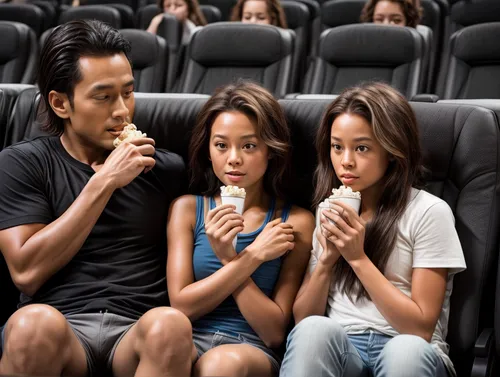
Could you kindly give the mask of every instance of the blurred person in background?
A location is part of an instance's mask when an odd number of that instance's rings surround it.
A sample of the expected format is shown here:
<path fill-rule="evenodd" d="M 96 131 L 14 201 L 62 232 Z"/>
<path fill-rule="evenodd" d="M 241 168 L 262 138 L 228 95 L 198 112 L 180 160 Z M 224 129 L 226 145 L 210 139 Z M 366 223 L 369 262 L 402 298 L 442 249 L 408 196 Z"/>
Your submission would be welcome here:
<path fill-rule="evenodd" d="M 231 16 L 231 21 L 240 21 L 245 23 L 249 23 L 273 25 L 282 28 L 287 28 L 286 17 L 279 0 L 239 0 L 233 8 Z"/>
<path fill-rule="evenodd" d="M 415 28 L 420 22 L 422 18 L 422 9 L 420 4 L 420 0 L 369 0 L 363 8 L 360 18 L 361 22 L 366 22 L 380 24 L 400 26 L 406 26 Z"/>
<path fill-rule="evenodd" d="M 170 14 L 176 17 L 178 21 L 183 24 L 183 32 L 182 43 L 187 44 L 194 30 L 198 26 L 203 26 L 207 24 L 207 22 L 203 14 L 200 9 L 199 4 L 197 0 L 158 0 L 157 5 L 163 12 L 153 18 L 147 30 L 149 32 L 156 34 L 159 26 L 163 20 L 164 13 Z"/>

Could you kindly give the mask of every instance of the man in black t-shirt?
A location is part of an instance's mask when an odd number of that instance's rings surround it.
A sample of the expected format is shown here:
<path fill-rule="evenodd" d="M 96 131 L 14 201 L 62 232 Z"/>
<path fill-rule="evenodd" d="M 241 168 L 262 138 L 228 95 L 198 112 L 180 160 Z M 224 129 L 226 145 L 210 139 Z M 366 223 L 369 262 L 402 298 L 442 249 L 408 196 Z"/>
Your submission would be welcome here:
<path fill-rule="evenodd" d="M 124 142 L 115 149 L 112 143 L 133 115 L 134 103 L 132 70 L 128 59 L 129 43 L 114 29 L 97 21 L 74 21 L 58 27 L 48 38 L 41 53 L 38 78 L 43 104 L 47 112 L 46 131 L 55 135 L 20 143 L 3 150 L 0 155 L 0 249 L 8 265 L 13 281 L 22 293 L 20 307 L 9 319 L 1 331 L 2 357 L 0 361 L 0 374 L 86 376 L 112 372 L 116 376 L 189 376 L 195 351 L 192 346 L 190 321 L 180 312 L 168 307 L 166 284 L 166 220 L 169 203 L 182 192 L 184 185 L 184 165 L 179 155 L 155 149 L 153 139 L 143 138 Z"/>

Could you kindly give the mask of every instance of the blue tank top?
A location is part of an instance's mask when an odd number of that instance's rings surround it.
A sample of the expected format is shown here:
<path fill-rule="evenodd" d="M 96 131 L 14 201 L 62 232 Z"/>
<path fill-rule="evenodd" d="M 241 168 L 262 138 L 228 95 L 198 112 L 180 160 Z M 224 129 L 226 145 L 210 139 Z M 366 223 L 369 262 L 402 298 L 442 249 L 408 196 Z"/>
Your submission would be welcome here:
<path fill-rule="evenodd" d="M 193 329 L 202 332 L 216 332 L 243 333 L 256 334 L 241 313 L 231 294 L 217 307 L 211 312 L 196 320 L 193 324 Z M 204 200 L 203 196 L 196 196 L 196 223 L 194 233 L 193 269 L 195 282 L 204 279 L 222 268 L 222 264 L 213 251 L 206 235 L 204 221 Z M 282 257 L 264 263 L 251 275 L 252 281 L 270 298 L 279 277 L 282 261 Z M 236 252 L 239 253 L 252 243 L 271 219 L 275 211 L 276 202 L 273 198 L 263 224 L 256 230 L 247 234 L 240 233 L 237 237 Z M 291 205 L 287 204 L 283 207 L 281 218 L 285 222 L 290 214 Z M 209 198 L 210 210 L 216 206 L 214 198 Z"/>

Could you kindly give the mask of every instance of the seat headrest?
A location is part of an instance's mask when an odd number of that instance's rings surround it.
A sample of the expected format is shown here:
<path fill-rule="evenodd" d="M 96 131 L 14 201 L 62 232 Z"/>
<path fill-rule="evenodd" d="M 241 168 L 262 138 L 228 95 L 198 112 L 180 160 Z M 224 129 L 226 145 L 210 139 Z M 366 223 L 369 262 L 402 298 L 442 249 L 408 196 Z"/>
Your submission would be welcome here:
<path fill-rule="evenodd" d="M 306 27 L 309 23 L 310 14 L 307 6 L 301 3 L 297 2 L 290 1 L 286 2 L 286 1 L 281 3 L 284 12 L 286 16 L 287 25 L 289 29 L 296 29 L 300 27 Z"/>
<path fill-rule="evenodd" d="M 280 60 L 292 53 L 292 37 L 289 31 L 272 26 L 231 22 L 223 22 L 208 25 L 200 29 L 193 35 L 190 45 L 190 58 L 202 65 L 209 66 L 267 66 Z"/>
<path fill-rule="evenodd" d="M 19 23 L 4 21 L 0 21 L 0 34 L 3 38 L 0 38 L 0 64 L 4 64 L 11 60 L 15 59 L 18 55 L 20 50 L 21 36 L 27 32 L 23 29 L 28 29 L 28 26 Z"/>
<path fill-rule="evenodd" d="M 157 62 L 159 51 L 158 38 L 157 36 L 142 30 L 132 29 L 123 29 L 119 31 L 131 43 L 130 59 L 134 69 L 142 69 L 153 65 Z"/>
<path fill-rule="evenodd" d="M 157 6 L 155 2 L 154 4 L 149 4 L 142 7 L 138 10 L 136 15 L 137 19 L 137 26 L 141 29 L 147 29 L 153 17 L 162 12 L 161 11 Z"/>
<path fill-rule="evenodd" d="M 43 32 L 45 13 L 37 5 L 31 4 L 19 4 L 10 3 L 6 4 L 0 4 L 0 10 L 1 20 L 6 21 L 20 22 L 27 25 L 34 31 L 37 36 Z"/>
<path fill-rule="evenodd" d="M 360 22 L 361 11 L 366 3 L 366 0 L 329 0 L 322 5 L 321 19 L 321 23 L 330 28 L 348 24 L 355 24 Z"/>
<path fill-rule="evenodd" d="M 120 14 L 118 10 L 114 8 L 102 5 L 85 5 L 87 6 L 76 7 L 70 8 L 61 13 L 59 19 L 58 24 L 63 24 L 70 21 L 88 19 L 95 19 L 107 23 L 111 26 L 117 29 L 121 28 L 121 18 Z"/>
<path fill-rule="evenodd" d="M 204 16 L 208 24 L 221 21 L 222 17 L 221 11 L 216 7 L 212 5 L 204 4 L 200 5 L 200 9 Z"/>
<path fill-rule="evenodd" d="M 436 0 L 426 0 L 421 2 L 421 7 L 423 11 L 422 19 L 419 24 L 428 26 L 435 30 L 440 27 L 440 25 L 445 16 L 449 14 L 449 4 L 443 1 L 439 2 Z"/>
<path fill-rule="evenodd" d="M 451 54 L 468 63 L 490 62 L 496 62 L 500 63 L 500 22 L 495 23 L 487 23 L 470 26 L 456 32 L 451 38 Z"/>
<path fill-rule="evenodd" d="M 367 23 L 363 24 L 345 25 L 330 29 L 325 30 L 320 37 L 319 56 L 326 61 L 336 64 L 350 64 L 358 66 L 373 64 L 384 66 L 400 65 L 405 63 L 409 63 L 421 56 L 421 38 L 414 29 L 407 27 L 397 27 Z"/>
<path fill-rule="evenodd" d="M 296 1 L 303 4 L 308 8 L 310 17 L 309 21 L 315 20 L 320 14 L 321 6 L 320 8 L 320 3 L 316 0 L 290 0 L 291 1 Z M 282 4 L 286 1 L 290 1 L 288 0 L 283 0 Z"/>
<path fill-rule="evenodd" d="M 500 1 L 496 0 L 482 0 L 478 1 L 459 1 L 452 5 L 450 12 L 452 21 L 460 25 L 467 26 L 483 23 L 494 22 L 500 21 Z"/>
<path fill-rule="evenodd" d="M 196 94 L 174 94 L 176 95 L 157 93 L 135 93 L 136 106 L 133 120 L 138 128 L 156 141 L 156 147 L 167 149 L 180 155 L 187 164 L 188 158 L 188 147 L 191 131 L 195 125 L 197 115 L 209 96 L 205 96 Z"/>

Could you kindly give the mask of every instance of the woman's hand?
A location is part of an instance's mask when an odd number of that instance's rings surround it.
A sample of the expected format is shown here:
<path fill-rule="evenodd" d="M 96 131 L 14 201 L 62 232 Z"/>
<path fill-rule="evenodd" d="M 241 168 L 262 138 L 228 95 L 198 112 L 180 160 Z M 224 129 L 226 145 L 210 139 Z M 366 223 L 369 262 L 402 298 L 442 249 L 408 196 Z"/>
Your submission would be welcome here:
<path fill-rule="evenodd" d="M 243 231 L 244 227 L 243 222 L 244 221 L 243 216 L 235 212 L 236 206 L 227 204 L 216 207 L 208 212 L 205 224 L 205 230 L 207 237 L 214 252 L 221 262 L 222 264 L 226 264 L 236 256 L 236 252 L 232 244 L 233 240 L 239 232 Z"/>
<path fill-rule="evenodd" d="M 330 235 L 330 233 L 324 226 L 324 224 L 330 224 L 326 217 L 319 211 L 320 221 L 320 227 L 316 231 L 316 236 L 323 250 L 319 258 L 319 262 L 328 267 L 333 267 L 337 261 L 341 256 L 341 254 L 332 241 L 326 238 L 326 235 Z"/>
<path fill-rule="evenodd" d="M 348 263 L 351 263 L 366 257 L 364 250 L 365 228 L 367 224 L 363 221 L 350 205 L 337 201 L 332 203 L 330 211 L 326 210 L 322 212 L 326 217 L 332 220 L 336 224 L 332 224 L 327 221 L 322 223 L 324 237 L 333 244 Z"/>
<path fill-rule="evenodd" d="M 284 254 L 295 247 L 293 230 L 293 226 L 287 223 L 283 223 L 281 217 L 268 223 L 252 244 L 247 247 L 247 250 L 257 257 L 262 263 L 281 257 Z"/>

